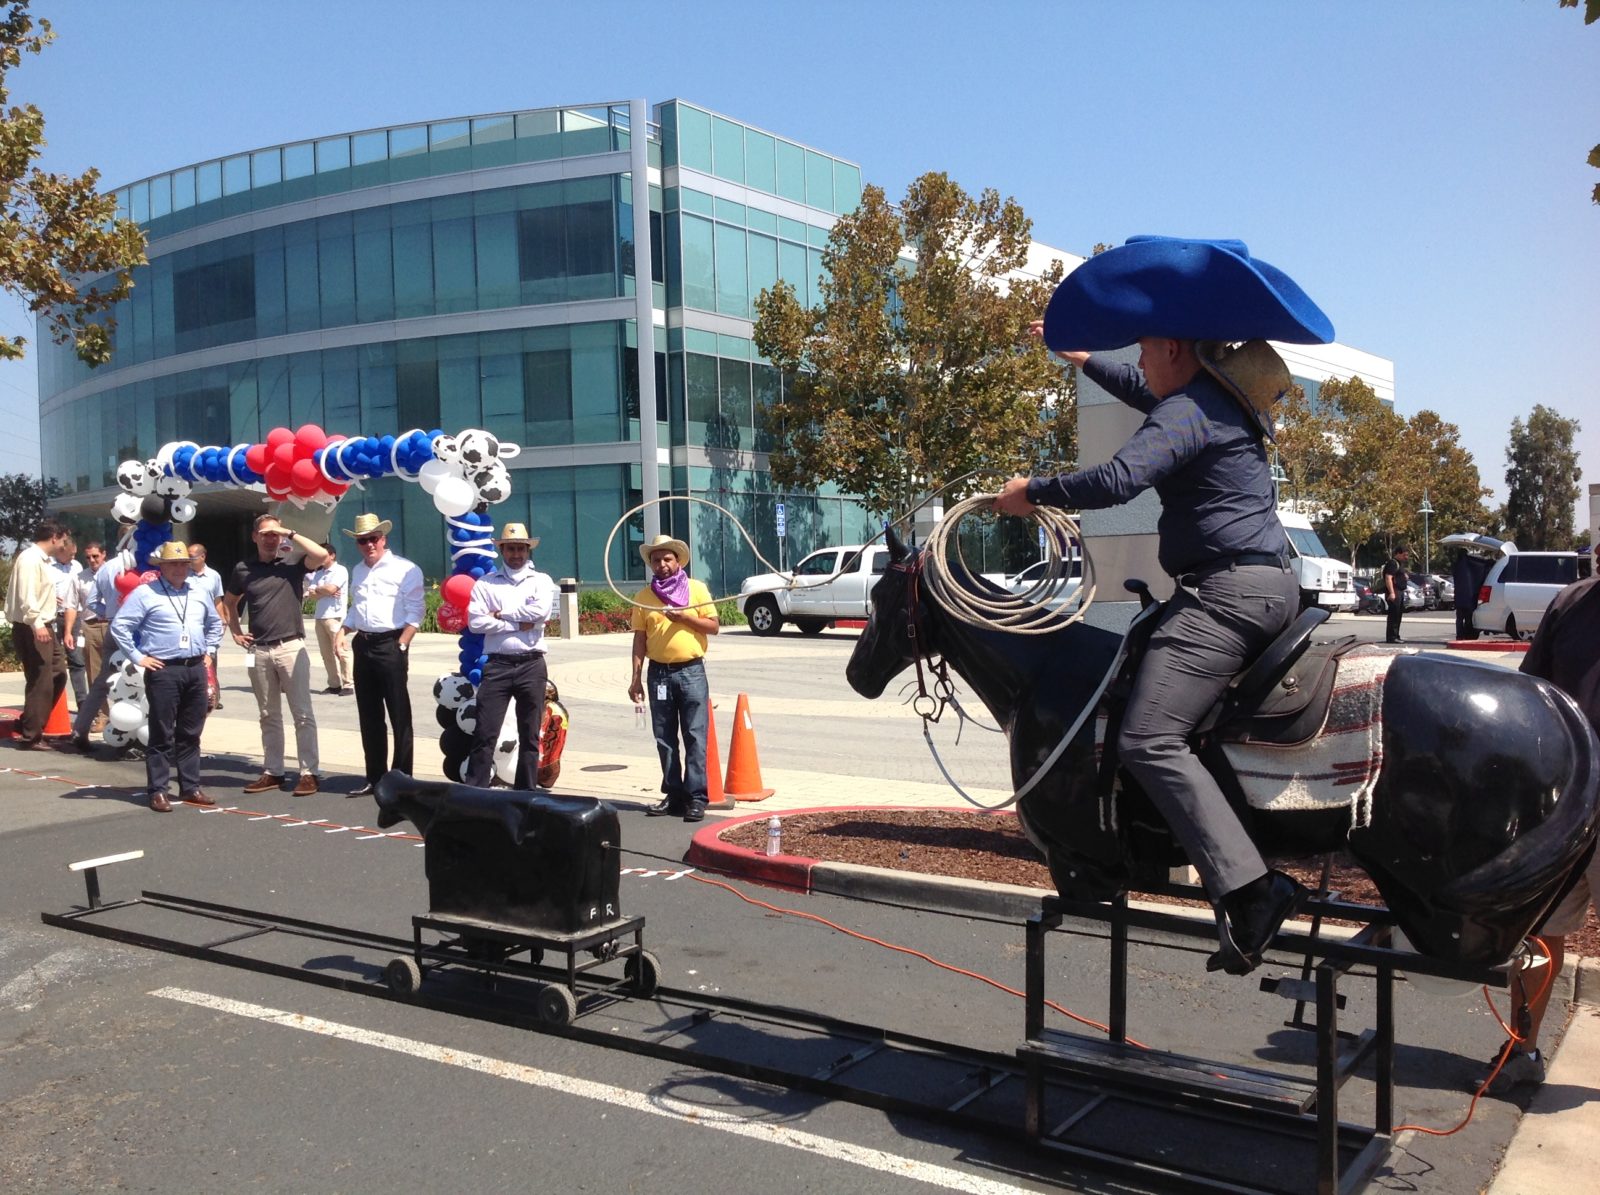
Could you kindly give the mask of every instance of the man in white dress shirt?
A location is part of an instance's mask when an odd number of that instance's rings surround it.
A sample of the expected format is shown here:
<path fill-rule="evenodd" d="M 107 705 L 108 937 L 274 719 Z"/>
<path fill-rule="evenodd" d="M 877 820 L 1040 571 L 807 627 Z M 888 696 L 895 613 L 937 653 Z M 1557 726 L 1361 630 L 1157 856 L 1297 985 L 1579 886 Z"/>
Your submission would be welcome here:
<path fill-rule="evenodd" d="M 55 581 L 58 610 L 56 628 L 65 652 L 70 682 L 74 697 L 74 709 L 81 708 L 86 699 L 88 684 L 85 674 L 85 663 L 81 645 L 82 633 L 81 622 L 80 583 L 83 567 L 76 558 L 77 546 L 70 532 L 52 553 L 51 565 Z"/>
<path fill-rule="evenodd" d="M 308 577 L 308 595 L 317 598 L 314 614 L 317 637 L 328 680 L 326 692 L 330 694 L 351 694 L 351 662 L 349 648 L 340 636 L 347 610 L 347 589 L 350 572 L 336 560 L 336 550 L 332 542 L 324 542 L 322 546 L 329 553 L 325 564 Z"/>
<path fill-rule="evenodd" d="M 353 678 L 363 748 L 366 783 L 349 796 L 372 796 L 377 780 L 384 774 L 388 732 L 392 728 L 394 742 L 391 768 L 413 775 L 413 740 L 412 713 L 407 686 L 409 645 L 424 618 L 424 580 L 419 566 L 387 550 L 387 534 L 393 523 L 364 512 L 344 534 L 355 538 L 361 557 L 352 574 L 348 606 L 339 640 L 340 647 L 348 633 L 354 635 Z"/>
<path fill-rule="evenodd" d="M 205 595 L 220 616 L 226 620 L 224 600 L 224 582 L 218 571 L 208 565 L 208 552 L 204 544 L 196 542 L 188 546 L 191 571 L 190 589 Z M 211 673 L 216 685 L 214 696 L 210 704 L 210 709 L 221 709 L 224 705 L 221 697 L 218 652 L 214 650 L 209 653 Z"/>
<path fill-rule="evenodd" d="M 515 699 L 519 749 L 514 788 L 532 792 L 537 786 L 541 724 L 545 701 L 547 670 L 543 637 L 545 622 L 555 610 L 558 590 L 552 578 L 532 567 L 529 556 L 539 540 L 530 538 L 523 523 L 507 523 L 498 542 L 502 563 L 474 583 L 468 608 L 468 630 L 485 635 L 486 664 L 475 696 L 478 709 L 473 748 L 463 778 L 466 784 L 486 788 L 493 778 L 493 757 L 508 704 Z"/>

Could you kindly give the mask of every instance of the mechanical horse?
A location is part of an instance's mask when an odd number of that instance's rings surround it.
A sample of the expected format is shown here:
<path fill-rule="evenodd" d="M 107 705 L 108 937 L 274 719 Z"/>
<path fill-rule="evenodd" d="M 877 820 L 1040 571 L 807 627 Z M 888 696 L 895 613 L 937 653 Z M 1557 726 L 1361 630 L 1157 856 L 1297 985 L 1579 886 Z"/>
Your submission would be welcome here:
<path fill-rule="evenodd" d="M 1372 877 L 1406 936 L 1424 955 L 1491 966 L 1508 959 L 1589 861 L 1600 816 L 1600 742 L 1575 703 L 1549 683 L 1495 666 L 1340 642 L 1312 644 L 1309 635 L 1321 612 L 1309 612 L 1256 662 L 1192 739 L 1265 857 L 1284 859 L 1348 850 Z M 1061 745 L 1058 757 L 1018 801 L 1019 818 L 1064 898 L 1105 900 L 1141 883 L 1162 882 L 1183 854 L 1154 807 L 1115 762 L 1115 719 L 1142 640 L 1159 610 L 1148 603 L 1126 636 L 1079 622 L 1043 636 L 1019 636 L 952 617 L 920 582 L 925 556 L 890 534 L 891 565 L 872 592 L 870 617 L 846 669 L 850 685 L 864 697 L 876 698 L 904 668 L 955 670 L 1008 734 L 1013 785 L 1020 791 Z M 958 584 L 981 594 L 994 588 L 951 563 Z"/>

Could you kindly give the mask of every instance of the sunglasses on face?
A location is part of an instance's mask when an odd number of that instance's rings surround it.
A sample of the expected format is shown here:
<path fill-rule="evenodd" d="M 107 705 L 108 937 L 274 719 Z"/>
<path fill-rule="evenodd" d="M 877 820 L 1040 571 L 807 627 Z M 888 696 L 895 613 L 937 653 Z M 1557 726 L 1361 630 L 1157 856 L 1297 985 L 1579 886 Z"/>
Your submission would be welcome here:
<path fill-rule="evenodd" d="M 356 537 L 356 543 L 361 546 L 369 546 L 377 543 L 384 538 L 380 535 L 371 535 L 371 536 Z"/>

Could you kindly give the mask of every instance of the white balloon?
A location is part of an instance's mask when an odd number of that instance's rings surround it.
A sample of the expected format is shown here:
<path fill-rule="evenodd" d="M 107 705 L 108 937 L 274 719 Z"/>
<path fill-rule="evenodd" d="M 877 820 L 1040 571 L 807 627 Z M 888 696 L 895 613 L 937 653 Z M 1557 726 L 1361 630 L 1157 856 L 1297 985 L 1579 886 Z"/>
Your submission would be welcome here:
<path fill-rule="evenodd" d="M 493 504 L 501 503 L 511 495 L 511 482 L 507 468 L 497 460 L 486 468 L 474 474 L 471 479 L 480 500 Z"/>
<path fill-rule="evenodd" d="M 119 701 L 112 704 L 109 711 L 109 724 L 131 734 L 146 721 L 147 713 L 132 701 Z"/>
<path fill-rule="evenodd" d="M 455 436 L 443 434 L 432 440 L 432 446 L 435 458 L 447 464 L 454 464 L 460 460 L 458 443 Z"/>
<path fill-rule="evenodd" d="M 147 746 L 149 741 L 149 730 L 148 719 L 135 730 L 135 739 L 142 745 Z"/>
<path fill-rule="evenodd" d="M 424 462 L 418 473 L 418 483 L 425 492 L 433 494 L 442 480 L 449 477 L 458 475 L 458 471 L 451 465 L 438 458 Z"/>
<path fill-rule="evenodd" d="M 478 707 L 476 701 L 470 701 L 455 709 L 455 715 L 458 726 L 462 731 L 470 735 L 476 732 Z"/>
<path fill-rule="evenodd" d="M 130 702 L 137 704 L 143 693 L 142 688 L 119 673 L 113 676 L 108 688 L 108 699 L 111 703 L 124 702 Z"/>
<path fill-rule="evenodd" d="M 138 495 L 130 492 L 125 492 L 119 494 L 112 504 L 112 515 L 120 521 L 134 521 L 138 519 L 140 514 L 141 499 Z"/>
<path fill-rule="evenodd" d="M 122 730 L 113 724 L 108 722 L 102 732 L 102 741 L 119 750 L 128 746 L 136 738 L 132 732 Z"/>
<path fill-rule="evenodd" d="M 129 460 L 119 463 L 116 475 L 119 486 L 127 493 L 142 497 L 151 493 L 159 475 L 150 468 L 148 461 Z"/>
<path fill-rule="evenodd" d="M 507 709 L 497 741 L 493 759 L 493 766 L 496 777 L 505 784 L 514 785 L 520 749 L 515 703 L 511 703 Z"/>
<path fill-rule="evenodd" d="M 184 497 L 176 499 L 172 504 L 171 513 L 173 521 L 177 523 L 186 523 L 192 520 L 197 513 L 197 505 L 191 498 Z"/>
<path fill-rule="evenodd" d="M 510 752 L 503 752 L 497 750 L 493 758 L 493 768 L 495 776 L 506 785 L 514 785 L 516 780 L 518 752 L 514 750 Z"/>
<path fill-rule="evenodd" d="M 463 432 L 458 439 L 460 461 L 470 472 L 484 468 L 498 455 L 500 446 L 497 436 L 483 429 L 470 429 Z"/>
<path fill-rule="evenodd" d="M 476 503 L 477 497 L 476 489 L 465 478 L 458 476 L 451 476 L 442 479 L 438 484 L 433 494 L 434 505 L 439 512 L 446 517 L 458 517 L 470 511 Z"/>
<path fill-rule="evenodd" d="M 434 692 L 438 703 L 445 708 L 453 710 L 458 709 L 472 699 L 474 688 L 464 675 L 452 673 L 440 677 L 435 683 Z"/>
<path fill-rule="evenodd" d="M 186 480 L 175 475 L 166 475 L 155 481 L 154 492 L 162 496 L 172 498 L 181 498 L 187 496 L 191 488 L 190 483 Z"/>

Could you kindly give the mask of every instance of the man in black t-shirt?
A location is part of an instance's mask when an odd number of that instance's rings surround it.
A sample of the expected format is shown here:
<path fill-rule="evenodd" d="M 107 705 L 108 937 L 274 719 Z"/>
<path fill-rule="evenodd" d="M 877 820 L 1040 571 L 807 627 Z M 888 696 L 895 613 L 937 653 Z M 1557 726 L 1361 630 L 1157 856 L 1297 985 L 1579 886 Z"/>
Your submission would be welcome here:
<path fill-rule="evenodd" d="M 1408 548 L 1403 544 L 1395 547 L 1392 556 L 1385 564 L 1382 571 L 1382 582 L 1388 606 L 1386 633 L 1386 642 L 1394 644 L 1403 643 L 1399 633 L 1406 597 L 1409 574 L 1406 566 L 1409 558 Z"/>
<path fill-rule="evenodd" d="M 243 788 L 246 794 L 278 789 L 284 778 L 284 732 L 280 694 L 286 694 L 293 719 L 300 774 L 293 795 L 308 796 L 318 792 L 318 742 L 311 702 L 310 659 L 306 649 L 303 610 L 305 576 L 323 564 L 328 554 L 317 543 L 284 527 L 276 515 L 258 516 L 253 534 L 258 558 L 241 560 L 228 579 L 224 600 L 225 614 L 234 641 L 248 651 L 253 690 L 259 704 L 264 756 L 263 775 Z M 290 544 L 304 551 L 303 559 L 293 564 L 281 556 Z M 250 631 L 243 631 L 240 620 L 241 605 L 248 610 Z"/>

